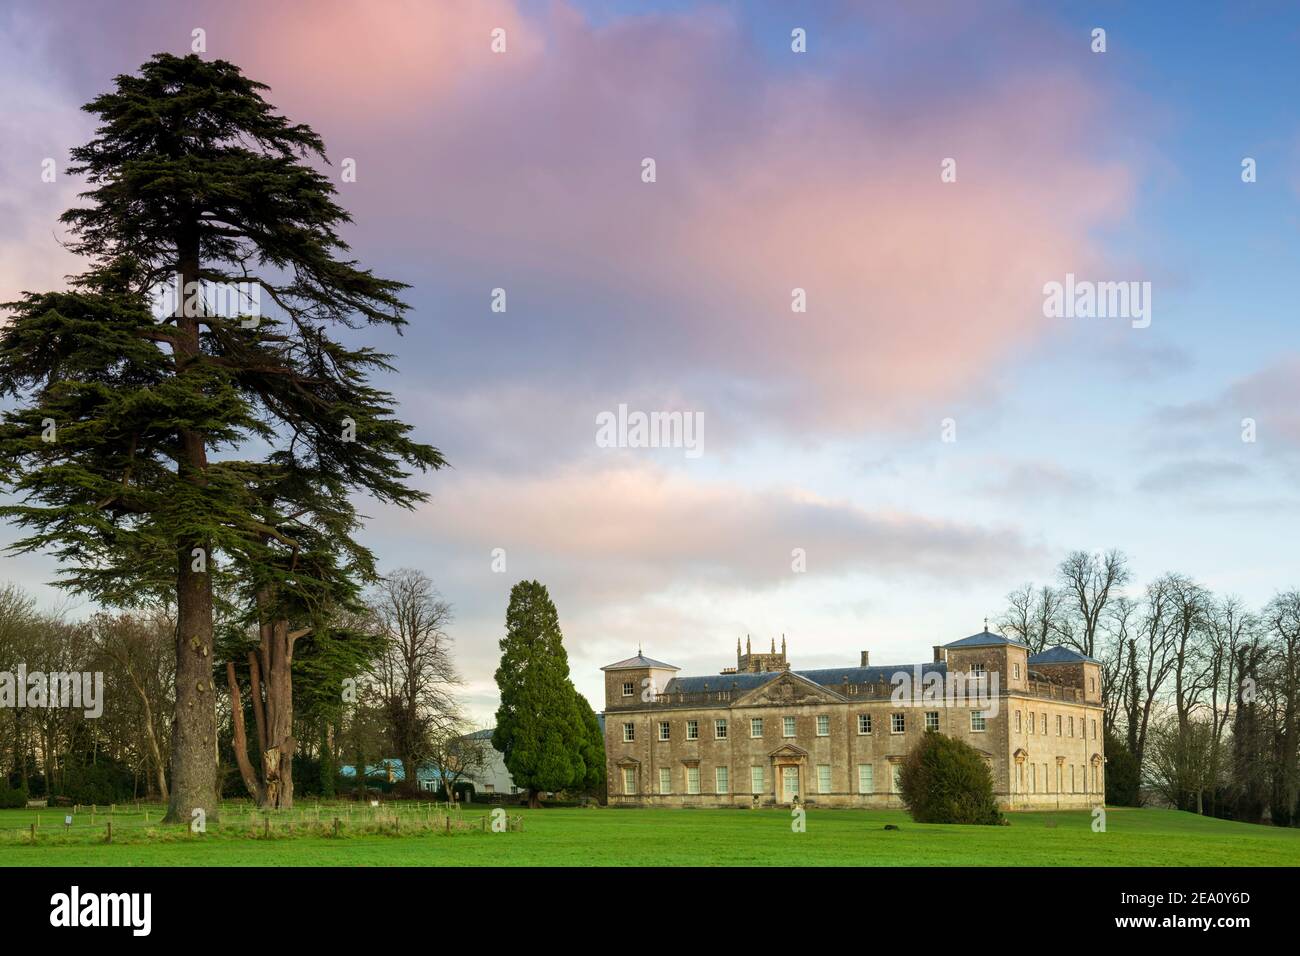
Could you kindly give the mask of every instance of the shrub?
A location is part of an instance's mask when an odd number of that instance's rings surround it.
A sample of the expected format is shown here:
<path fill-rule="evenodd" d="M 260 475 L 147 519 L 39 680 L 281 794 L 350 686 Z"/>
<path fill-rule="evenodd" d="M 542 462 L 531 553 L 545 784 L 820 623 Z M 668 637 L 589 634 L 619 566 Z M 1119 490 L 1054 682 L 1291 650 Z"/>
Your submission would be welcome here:
<path fill-rule="evenodd" d="M 76 804 L 110 804 L 127 802 L 133 798 L 135 781 L 134 776 L 127 766 L 101 757 L 96 764 L 68 767 L 60 795 L 66 797 Z"/>
<path fill-rule="evenodd" d="M 899 786 L 904 804 L 916 822 L 997 825 L 1004 822 L 994 794 L 992 775 L 982 755 L 965 742 L 936 732 L 927 732 L 904 759 L 901 767 Z"/>
<path fill-rule="evenodd" d="M 1140 784 L 1139 770 L 1136 759 L 1123 740 L 1107 728 L 1105 740 L 1105 800 L 1108 805 L 1117 806 L 1139 806 L 1141 802 L 1139 790 Z"/>
<path fill-rule="evenodd" d="M 0 787 L 0 808 L 25 808 L 28 800 L 28 791 L 24 788 L 11 788 L 7 786 Z"/>

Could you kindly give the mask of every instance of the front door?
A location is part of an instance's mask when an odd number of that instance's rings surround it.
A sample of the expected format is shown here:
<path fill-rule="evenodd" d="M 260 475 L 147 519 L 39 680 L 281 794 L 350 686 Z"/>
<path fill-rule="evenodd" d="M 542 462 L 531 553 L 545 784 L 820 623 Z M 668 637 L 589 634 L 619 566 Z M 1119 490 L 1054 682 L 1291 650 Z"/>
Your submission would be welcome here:
<path fill-rule="evenodd" d="M 787 765 L 782 767 L 782 786 L 783 800 L 786 802 L 792 802 L 799 792 L 799 768 L 796 766 Z"/>

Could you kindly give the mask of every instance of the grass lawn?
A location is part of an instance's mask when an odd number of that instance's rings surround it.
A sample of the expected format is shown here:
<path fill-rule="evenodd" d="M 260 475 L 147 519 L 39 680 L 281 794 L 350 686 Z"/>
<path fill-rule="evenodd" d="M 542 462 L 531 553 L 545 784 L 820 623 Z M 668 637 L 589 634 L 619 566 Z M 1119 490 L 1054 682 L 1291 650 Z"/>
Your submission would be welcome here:
<path fill-rule="evenodd" d="M 1009 827 L 969 827 L 913 824 L 902 810 L 813 810 L 807 813 L 806 833 L 792 833 L 790 813 L 777 810 L 570 809 L 508 810 L 523 817 L 523 832 L 416 833 L 399 835 L 351 833 L 339 838 L 311 833 L 265 839 L 249 837 L 249 830 L 260 830 L 259 816 L 228 810 L 207 834 L 192 837 L 183 829 L 157 827 L 160 808 L 151 808 L 148 833 L 142 811 L 116 812 L 114 844 L 103 843 L 105 816 L 100 808 L 92 828 L 87 811 L 76 815 L 77 830 L 63 832 L 63 810 L 0 810 L 0 866 L 261 865 L 327 866 L 694 865 L 830 865 L 1213 866 L 1300 865 L 1300 832 L 1217 820 L 1174 811 L 1150 809 L 1110 809 L 1105 833 L 1093 833 L 1090 812 L 1011 813 Z M 427 810 L 404 806 L 396 812 L 412 827 L 429 815 Z M 473 807 L 458 812 L 474 824 L 489 810 Z M 324 825 L 347 810 L 324 806 L 320 812 Z M 40 813 L 37 844 L 31 846 L 28 828 Z M 882 829 L 886 822 L 900 826 L 896 832 Z M 388 805 L 381 811 L 391 819 L 394 810 Z M 367 810 L 353 810 L 358 823 Z M 298 816 L 314 822 L 312 810 Z"/>

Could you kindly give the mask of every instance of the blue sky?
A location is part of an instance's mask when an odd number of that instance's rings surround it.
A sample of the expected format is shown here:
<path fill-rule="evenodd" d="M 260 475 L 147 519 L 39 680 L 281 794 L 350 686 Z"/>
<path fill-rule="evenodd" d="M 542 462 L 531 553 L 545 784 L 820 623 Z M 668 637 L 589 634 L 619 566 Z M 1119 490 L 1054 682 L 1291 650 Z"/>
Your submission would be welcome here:
<path fill-rule="evenodd" d="M 357 222 L 347 237 L 364 263 L 412 284 L 407 335 L 365 337 L 399 356 L 391 386 L 424 439 L 441 446 L 454 468 L 419 480 L 433 498 L 413 516 L 373 507 L 366 537 L 387 566 L 425 569 L 457 608 L 456 634 L 470 708 L 486 722 L 496 704 L 492 675 L 510 585 L 524 576 L 548 583 L 558 606 L 577 686 L 598 702 L 599 667 L 636 650 L 703 674 L 727 665 L 737 637 L 788 637 L 795 666 L 916 660 L 1002 611 L 1006 592 L 1028 580 L 1047 581 L 1067 550 L 1119 547 L 1131 555 L 1137 586 L 1172 569 L 1258 605 L 1295 581 L 1300 380 L 1295 279 L 1300 273 L 1300 11 L 1292 4 L 514 2 L 314 4 L 310 16 L 289 2 L 47 6 L 21 0 L 0 17 L 0 289 L 46 288 L 77 267 L 58 247 L 56 221 L 78 184 L 42 184 L 32 171 L 89 135 L 80 104 L 157 50 L 187 51 L 193 26 L 207 30 L 208 55 L 232 60 L 272 86 L 271 101 L 323 134 L 331 159 L 357 158 L 358 181 L 339 188 Z M 1092 280 L 1151 282 L 1152 325 L 1136 330 L 1123 318 L 1045 319 L 1041 284 L 1070 273 Z M 596 446 L 594 416 L 618 406 L 703 414 L 706 453 Z M 3 573 L 54 601 L 48 560 L 3 558 Z M 495 26 L 508 30 L 509 52 L 494 57 L 486 39 Z M 808 313 L 790 312 L 792 288 L 807 290 Z M 957 182 L 940 182 L 940 160 L 957 159 Z M 808 53 L 790 51 L 792 28 L 807 30 Z M 487 307 L 495 287 L 509 293 L 505 315 Z M 1241 182 L 1242 158 L 1257 161 L 1258 182 Z M 1090 51 L 1092 28 L 1107 30 L 1106 53 Z M 640 180 L 644 157 L 657 159 L 657 182 Z M 1240 440 L 1244 417 L 1257 420 L 1258 441 Z M 506 549 L 507 573 L 492 572 L 492 549 Z M 791 571 L 792 549 L 806 550 L 807 572 Z M 955 421 L 957 441 L 941 441 L 942 420 Z"/>

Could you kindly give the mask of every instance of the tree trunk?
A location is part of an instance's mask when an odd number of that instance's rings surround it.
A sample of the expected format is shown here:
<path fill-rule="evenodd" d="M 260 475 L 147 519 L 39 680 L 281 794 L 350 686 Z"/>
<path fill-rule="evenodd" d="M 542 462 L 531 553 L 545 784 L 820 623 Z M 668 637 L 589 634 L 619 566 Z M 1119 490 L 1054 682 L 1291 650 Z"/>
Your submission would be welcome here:
<path fill-rule="evenodd" d="M 355 764 L 358 784 L 357 797 L 358 800 L 364 800 L 366 795 L 366 770 L 364 750 L 359 744 L 356 749 Z"/>
<path fill-rule="evenodd" d="M 320 772 L 321 792 L 323 797 L 330 799 L 336 797 L 336 788 L 335 783 L 337 771 L 335 766 L 332 725 L 327 721 L 322 719 L 320 749 Z"/>
<path fill-rule="evenodd" d="M 198 536 L 178 542 L 176 661 L 176 696 L 172 735 L 172 790 L 165 822 L 189 824 L 197 808 L 214 821 L 217 816 L 216 708 L 212 677 L 213 611 L 211 580 L 207 565 L 212 560 L 209 543 Z M 177 473 L 186 481 L 199 486 L 206 485 L 206 443 L 202 433 L 182 429 Z M 181 307 L 176 318 L 177 378 L 185 378 L 190 363 L 200 352 L 198 317 L 184 315 Z M 199 248 L 197 231 L 183 229 L 178 245 L 182 300 L 189 283 L 199 281 Z"/>
<path fill-rule="evenodd" d="M 530 787 L 528 793 L 528 807 L 531 809 L 541 809 L 540 795 L 539 791 Z"/>
<path fill-rule="evenodd" d="M 415 796 L 418 791 L 418 772 L 409 753 L 400 753 L 399 757 L 403 768 L 403 779 L 399 789 L 408 797 Z"/>
<path fill-rule="evenodd" d="M 156 776 L 157 792 L 162 802 L 169 803 L 169 793 L 165 771 L 154 725 L 154 717 L 147 693 L 128 663 L 125 665 L 128 676 L 142 703 L 144 722 L 144 733 L 150 757 Z"/>
<path fill-rule="evenodd" d="M 151 708 L 147 700 L 144 701 L 144 714 L 146 726 L 145 731 L 146 738 L 156 775 L 156 781 L 159 795 L 162 802 L 169 802 L 170 797 L 165 770 L 153 722 L 153 716 Z"/>
<path fill-rule="evenodd" d="M 176 703 L 172 737 L 172 790 L 165 822 L 190 823 L 195 809 L 202 809 L 209 820 L 217 816 L 216 790 L 216 719 L 211 660 L 213 643 L 211 587 L 207 574 L 191 572 L 191 548 L 182 546 L 179 554 L 180 576 L 178 603 Z"/>
<path fill-rule="evenodd" d="M 293 808 L 292 765 L 296 742 L 293 736 L 292 664 L 294 643 L 299 634 L 290 632 L 288 620 L 277 619 L 262 628 L 262 661 L 265 690 L 266 747 L 263 759 L 267 806 L 282 809 Z"/>
<path fill-rule="evenodd" d="M 247 743 L 242 704 L 240 693 L 233 662 L 227 662 L 227 673 L 232 714 L 233 734 L 233 749 L 241 777 L 249 794 L 259 806 L 263 806 L 265 796 L 247 754 Z"/>

